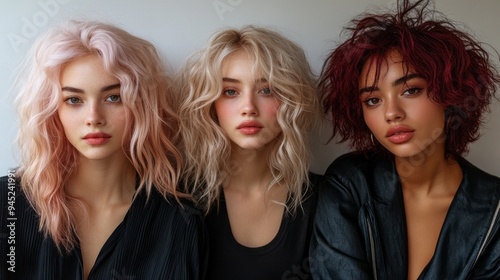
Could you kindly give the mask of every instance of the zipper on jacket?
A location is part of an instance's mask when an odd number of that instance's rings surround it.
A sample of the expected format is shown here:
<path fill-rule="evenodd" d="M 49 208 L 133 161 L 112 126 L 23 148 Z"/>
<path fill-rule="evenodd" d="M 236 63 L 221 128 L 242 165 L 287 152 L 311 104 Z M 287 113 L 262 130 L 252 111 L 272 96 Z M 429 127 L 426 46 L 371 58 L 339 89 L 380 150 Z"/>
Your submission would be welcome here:
<path fill-rule="evenodd" d="M 368 218 L 366 218 L 370 243 L 371 256 L 372 262 L 372 268 L 374 279 L 377 280 L 376 258 L 375 253 L 374 239 L 373 236 L 372 231 Z"/>
<path fill-rule="evenodd" d="M 500 199 L 494 214 L 488 230 L 479 250 L 478 255 L 477 255 L 472 267 L 470 268 L 473 268 L 481 255 L 486 245 L 486 243 L 489 239 L 493 229 L 495 222 L 496 221 L 500 211 Z"/>

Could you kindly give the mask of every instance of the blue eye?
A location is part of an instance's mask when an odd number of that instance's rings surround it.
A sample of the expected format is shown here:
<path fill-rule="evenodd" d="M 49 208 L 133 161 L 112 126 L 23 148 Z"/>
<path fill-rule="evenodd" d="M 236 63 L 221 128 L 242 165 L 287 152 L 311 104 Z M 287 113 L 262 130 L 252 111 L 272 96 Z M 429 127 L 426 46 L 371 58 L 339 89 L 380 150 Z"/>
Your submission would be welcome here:
<path fill-rule="evenodd" d="M 271 94 L 272 92 L 270 88 L 264 88 L 260 90 L 260 92 L 267 95 L 267 94 Z"/>
<path fill-rule="evenodd" d="M 231 89 L 227 90 L 226 89 L 223 93 L 224 95 L 229 96 L 233 96 L 237 94 L 237 92 L 235 90 Z"/>
<path fill-rule="evenodd" d="M 121 102 L 121 98 L 120 95 L 111 95 L 105 100 L 112 102 Z"/>
<path fill-rule="evenodd" d="M 72 105 L 76 104 L 81 103 L 81 99 L 77 97 L 69 97 L 64 100 L 65 103 Z"/>

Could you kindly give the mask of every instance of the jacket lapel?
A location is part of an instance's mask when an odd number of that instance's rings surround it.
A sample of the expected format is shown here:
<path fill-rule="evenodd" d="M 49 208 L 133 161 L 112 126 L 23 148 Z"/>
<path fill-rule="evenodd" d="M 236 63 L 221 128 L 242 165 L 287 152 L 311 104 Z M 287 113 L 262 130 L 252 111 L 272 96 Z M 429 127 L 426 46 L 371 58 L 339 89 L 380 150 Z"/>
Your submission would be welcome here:
<path fill-rule="evenodd" d="M 500 190 L 497 185 L 483 178 L 490 176 L 468 163 L 465 159 L 460 159 L 459 162 L 463 171 L 463 179 L 451 204 L 440 233 L 434 256 L 421 274 L 420 279 L 427 279 L 426 275 L 434 279 L 467 279 L 478 256 L 481 246 L 490 227 L 494 213 L 500 198 Z"/>

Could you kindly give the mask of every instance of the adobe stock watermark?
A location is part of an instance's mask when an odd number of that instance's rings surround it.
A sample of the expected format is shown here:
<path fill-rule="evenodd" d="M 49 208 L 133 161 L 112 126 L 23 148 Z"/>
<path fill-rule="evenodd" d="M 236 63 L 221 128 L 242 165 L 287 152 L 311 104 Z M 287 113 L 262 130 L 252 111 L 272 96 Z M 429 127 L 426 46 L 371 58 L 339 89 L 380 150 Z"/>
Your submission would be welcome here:
<path fill-rule="evenodd" d="M 30 17 L 21 17 L 22 24 L 21 29 L 17 32 L 12 32 L 7 35 L 10 43 L 15 52 L 18 53 L 21 47 L 29 42 L 29 40 L 37 36 L 40 29 L 47 25 L 49 21 L 49 19 L 55 17 L 59 13 L 60 9 L 60 5 L 66 4 L 71 0 L 39 0 L 38 5 L 41 9 L 37 11 Z"/>
<path fill-rule="evenodd" d="M 300 265 L 297 264 L 292 266 L 289 270 L 282 274 L 282 280 L 298 280 L 311 279 L 311 257 L 308 257 L 304 259 Z"/>
<path fill-rule="evenodd" d="M 216 0 L 212 2 L 212 4 L 220 20 L 223 21 L 224 19 L 224 14 L 228 12 L 231 12 L 244 1 L 242 0 Z"/>
<path fill-rule="evenodd" d="M 13 170 L 9 170 L 8 174 L 7 197 L 7 223 L 6 227 L 7 237 L 7 252 L 6 256 L 8 266 L 7 268 L 9 272 L 15 272 L 16 266 L 16 223 L 17 221 L 15 204 L 16 192 L 16 182 L 15 175 Z"/>

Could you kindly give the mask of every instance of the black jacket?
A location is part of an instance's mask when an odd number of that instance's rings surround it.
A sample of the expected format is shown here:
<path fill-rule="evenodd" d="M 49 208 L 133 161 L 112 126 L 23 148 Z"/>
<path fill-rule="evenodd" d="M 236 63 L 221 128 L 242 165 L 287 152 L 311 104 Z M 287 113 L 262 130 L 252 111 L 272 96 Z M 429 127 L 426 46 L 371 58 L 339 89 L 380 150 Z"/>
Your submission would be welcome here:
<path fill-rule="evenodd" d="M 362 155 L 351 153 L 338 158 L 329 167 L 320 186 L 319 200 L 311 246 L 311 268 L 315 279 L 407 279 L 407 269 L 408 259 L 405 211 L 402 190 L 393 161 L 370 159 Z M 450 206 L 440 234 L 434 255 L 422 272 L 419 279 L 500 279 L 500 178 L 487 174 L 462 158 L 458 160 L 463 172 L 463 179 Z"/>
<path fill-rule="evenodd" d="M 121 224 L 113 232 L 102 247 L 87 279 L 148 279 L 202 279 L 206 267 L 207 245 L 207 234 L 202 215 L 187 202 L 181 205 L 173 199 L 166 200 L 153 188 L 148 200 L 145 190 L 141 191 L 134 200 Z M 11 175 L 0 178 L 0 253 L 0 279 L 26 279 L 48 280 L 69 279 L 74 280 L 83 279 L 83 271 L 81 255 L 78 245 L 70 252 L 59 252 L 52 239 L 39 231 L 39 218 L 18 185 L 19 181 Z"/>

